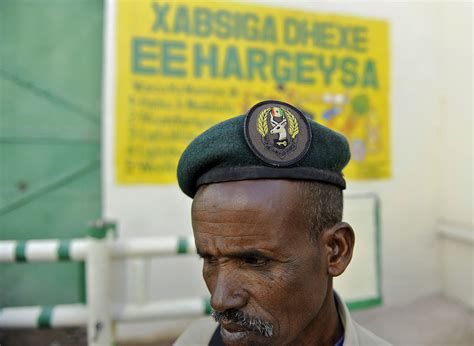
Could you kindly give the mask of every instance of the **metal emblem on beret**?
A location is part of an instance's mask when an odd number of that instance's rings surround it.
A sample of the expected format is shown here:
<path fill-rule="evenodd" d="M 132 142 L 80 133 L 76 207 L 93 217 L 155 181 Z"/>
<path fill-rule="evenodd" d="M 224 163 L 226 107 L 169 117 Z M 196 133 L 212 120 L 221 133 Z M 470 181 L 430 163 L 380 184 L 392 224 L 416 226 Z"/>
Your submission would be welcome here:
<path fill-rule="evenodd" d="M 305 116 L 296 108 L 286 103 L 278 101 L 265 101 L 259 103 L 251 108 L 246 117 L 244 125 L 244 132 L 247 143 L 252 150 L 259 158 L 265 162 L 275 166 L 288 166 L 294 164 L 302 159 L 307 152 L 311 142 L 311 132 L 309 123 Z"/>

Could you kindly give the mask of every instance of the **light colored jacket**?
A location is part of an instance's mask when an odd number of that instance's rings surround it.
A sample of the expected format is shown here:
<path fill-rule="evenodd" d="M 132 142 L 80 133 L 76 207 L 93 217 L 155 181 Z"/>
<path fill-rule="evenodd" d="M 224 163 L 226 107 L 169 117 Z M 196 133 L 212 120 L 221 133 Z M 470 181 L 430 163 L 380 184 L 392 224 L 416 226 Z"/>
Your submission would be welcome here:
<path fill-rule="evenodd" d="M 335 293 L 338 311 L 344 328 L 344 346 L 385 346 L 390 345 L 388 342 L 380 338 L 371 332 L 361 326 L 351 319 L 348 308 L 342 301 L 340 297 Z M 191 324 L 191 325 L 176 341 L 173 345 L 180 346 L 186 345 L 187 346 L 208 345 L 218 325 L 210 316 L 201 318 Z"/>

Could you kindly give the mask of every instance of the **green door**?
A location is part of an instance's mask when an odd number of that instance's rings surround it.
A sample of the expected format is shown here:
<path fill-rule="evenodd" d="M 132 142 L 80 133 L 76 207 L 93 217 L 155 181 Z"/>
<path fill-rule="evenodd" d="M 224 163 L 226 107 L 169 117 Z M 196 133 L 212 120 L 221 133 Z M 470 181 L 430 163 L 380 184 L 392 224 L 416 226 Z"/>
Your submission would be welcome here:
<path fill-rule="evenodd" d="M 91 0 L 58 1 L 2 0 L 0 4 L 0 240 L 11 239 L 19 240 L 84 237 L 88 221 L 101 217 L 100 158 L 100 147 L 103 2 Z M 0 306 L 10 306 L 83 302 L 83 263 L 17 263 L 13 264 L 0 264 Z"/>

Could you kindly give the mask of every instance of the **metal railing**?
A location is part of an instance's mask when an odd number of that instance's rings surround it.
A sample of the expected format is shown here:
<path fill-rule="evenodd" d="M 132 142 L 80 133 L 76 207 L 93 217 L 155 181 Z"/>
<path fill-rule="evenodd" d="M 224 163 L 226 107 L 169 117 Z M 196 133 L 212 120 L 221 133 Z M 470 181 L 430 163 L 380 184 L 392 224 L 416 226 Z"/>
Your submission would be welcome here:
<path fill-rule="evenodd" d="M 86 290 L 87 304 L 69 304 L 50 306 L 9 307 L 0 309 L 0 328 L 32 328 L 87 327 L 88 345 L 112 345 L 114 341 L 114 323 L 119 322 L 168 318 L 185 316 L 190 317 L 210 313 L 209 299 L 200 297 L 161 301 L 148 301 L 142 304 L 132 304 L 114 305 L 111 300 L 111 264 L 114 259 L 152 257 L 196 253 L 193 237 L 158 237 L 115 240 L 115 224 L 98 221 L 91 227 L 87 239 L 55 240 L 0 241 L 0 263 L 35 262 L 84 261 L 86 265 Z M 143 277 L 148 274 L 143 272 Z"/>

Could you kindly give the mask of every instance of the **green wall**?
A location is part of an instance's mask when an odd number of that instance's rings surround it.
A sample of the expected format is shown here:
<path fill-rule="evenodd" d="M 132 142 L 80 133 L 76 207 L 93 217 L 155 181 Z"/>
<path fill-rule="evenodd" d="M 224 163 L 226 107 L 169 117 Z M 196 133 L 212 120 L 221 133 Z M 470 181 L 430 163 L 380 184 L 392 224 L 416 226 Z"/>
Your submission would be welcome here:
<path fill-rule="evenodd" d="M 1 0 L 0 5 L 0 239 L 35 239 L 83 237 L 89 221 L 99 218 L 101 214 L 100 157 L 103 1 L 87 0 L 55 1 Z M 33 264 L 0 264 L 0 306 L 71 303 L 83 300 L 83 265 L 75 263 Z"/>

